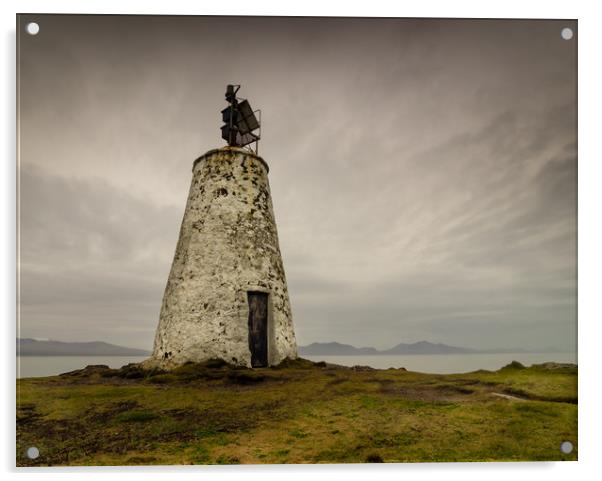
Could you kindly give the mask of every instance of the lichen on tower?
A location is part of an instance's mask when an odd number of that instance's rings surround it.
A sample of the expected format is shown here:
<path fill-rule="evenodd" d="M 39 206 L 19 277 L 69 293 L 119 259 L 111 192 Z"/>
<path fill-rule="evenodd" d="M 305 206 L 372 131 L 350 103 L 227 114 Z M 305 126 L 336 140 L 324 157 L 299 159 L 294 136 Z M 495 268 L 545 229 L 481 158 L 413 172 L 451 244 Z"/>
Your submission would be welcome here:
<path fill-rule="evenodd" d="M 191 185 L 174 258 L 165 291 L 152 356 L 144 364 L 168 369 L 186 363 L 218 358 L 234 364 L 252 367 L 277 364 L 286 358 L 297 358 L 297 349 L 287 285 L 279 245 L 268 178 L 268 165 L 262 158 L 246 149 L 228 146 L 210 151 L 194 161 Z"/>

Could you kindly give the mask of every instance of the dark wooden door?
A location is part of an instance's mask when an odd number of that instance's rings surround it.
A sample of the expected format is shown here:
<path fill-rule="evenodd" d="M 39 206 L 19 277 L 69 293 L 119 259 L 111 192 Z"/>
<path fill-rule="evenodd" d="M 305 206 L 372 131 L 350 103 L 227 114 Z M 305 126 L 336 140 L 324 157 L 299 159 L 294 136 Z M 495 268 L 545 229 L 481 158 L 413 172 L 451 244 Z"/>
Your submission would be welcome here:
<path fill-rule="evenodd" d="M 268 331 L 267 327 L 268 303 L 268 293 L 248 291 L 249 316 L 248 320 L 249 334 L 249 346 L 251 354 L 251 361 L 252 367 L 263 367 L 268 365 Z"/>

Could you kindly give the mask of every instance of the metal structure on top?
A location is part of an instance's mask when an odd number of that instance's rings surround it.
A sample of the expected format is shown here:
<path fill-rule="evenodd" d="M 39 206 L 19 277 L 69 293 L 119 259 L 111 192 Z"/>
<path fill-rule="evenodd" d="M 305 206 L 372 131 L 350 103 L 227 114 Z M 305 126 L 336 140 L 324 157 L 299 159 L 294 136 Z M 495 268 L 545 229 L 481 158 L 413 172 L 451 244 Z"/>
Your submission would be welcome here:
<path fill-rule="evenodd" d="M 236 98 L 236 95 L 241 85 L 228 85 L 226 91 L 225 97 L 230 105 L 221 111 L 224 124 L 221 128 L 222 138 L 227 141 L 229 146 L 242 147 L 246 147 L 257 155 L 258 151 L 258 144 L 261 134 L 261 110 L 253 111 L 247 99 Z M 249 146 L 255 142 L 255 149 Z"/>

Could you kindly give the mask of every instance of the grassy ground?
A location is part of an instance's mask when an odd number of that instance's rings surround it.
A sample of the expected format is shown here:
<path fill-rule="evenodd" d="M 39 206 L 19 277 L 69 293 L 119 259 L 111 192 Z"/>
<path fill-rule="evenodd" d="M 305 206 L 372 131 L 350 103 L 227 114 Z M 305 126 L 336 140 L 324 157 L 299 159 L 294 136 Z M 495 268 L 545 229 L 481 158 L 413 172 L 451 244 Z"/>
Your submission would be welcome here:
<path fill-rule="evenodd" d="M 565 455 L 558 448 L 565 439 L 577 446 L 577 367 L 547 366 L 525 368 L 515 364 L 495 372 L 479 371 L 469 374 L 447 375 L 422 374 L 398 369 L 380 370 L 343 368 L 299 360 L 282 367 L 257 370 L 236 369 L 216 362 L 199 365 L 187 365 L 169 373 L 147 373 L 132 365 L 117 371 L 97 366 L 56 377 L 17 380 L 17 465 L 80 465 L 306 463 L 563 460 L 577 460 L 577 450 Z M 24 454 L 29 446 L 39 447 L 40 457 L 30 461 Z"/>

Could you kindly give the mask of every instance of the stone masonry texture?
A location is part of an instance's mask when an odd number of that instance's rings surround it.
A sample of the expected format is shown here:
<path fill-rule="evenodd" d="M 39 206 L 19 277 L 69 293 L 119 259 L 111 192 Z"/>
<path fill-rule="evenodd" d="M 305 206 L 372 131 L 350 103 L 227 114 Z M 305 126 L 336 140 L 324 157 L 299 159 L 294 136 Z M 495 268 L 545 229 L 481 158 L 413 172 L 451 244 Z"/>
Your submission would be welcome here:
<path fill-rule="evenodd" d="M 173 368 L 190 361 L 199 362 L 216 357 L 236 365 L 251 366 L 248 332 L 248 291 L 268 292 L 268 365 L 276 365 L 286 358 L 297 358 L 297 348 L 285 275 L 279 245 L 268 179 L 268 167 L 264 160 L 249 151 L 234 147 L 225 147 L 209 151 L 193 163 L 193 177 L 174 258 L 165 291 L 152 356 L 143 363 L 147 367 Z"/>

